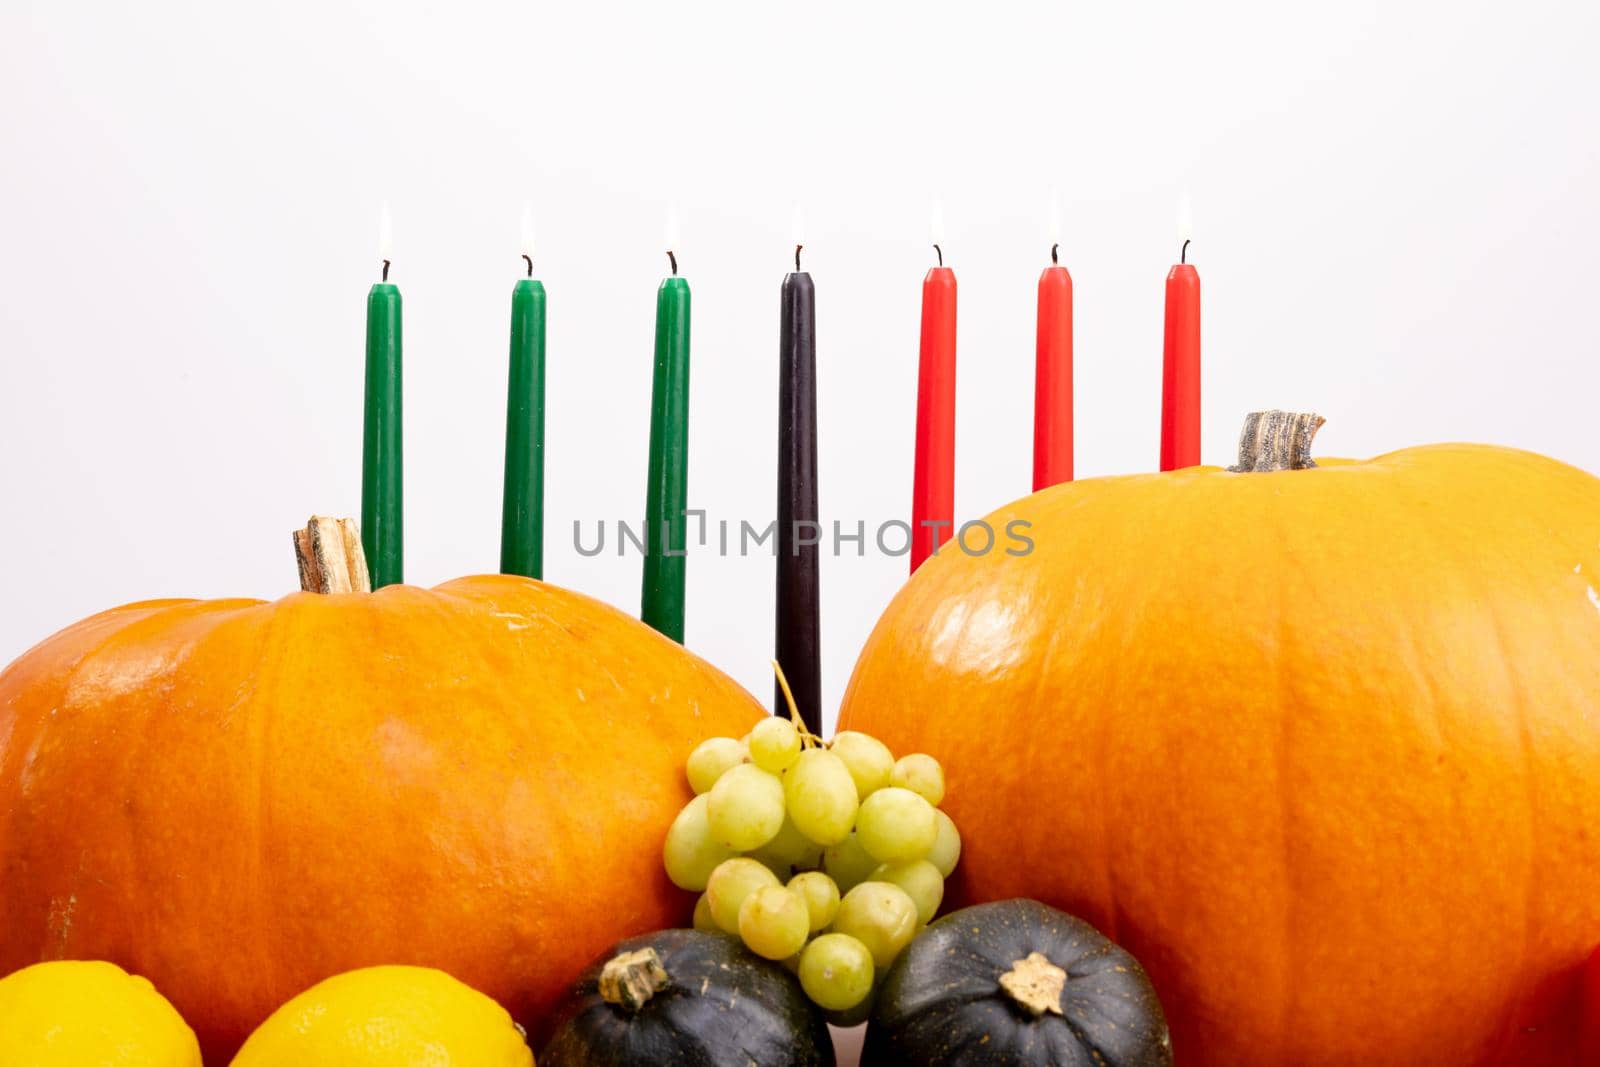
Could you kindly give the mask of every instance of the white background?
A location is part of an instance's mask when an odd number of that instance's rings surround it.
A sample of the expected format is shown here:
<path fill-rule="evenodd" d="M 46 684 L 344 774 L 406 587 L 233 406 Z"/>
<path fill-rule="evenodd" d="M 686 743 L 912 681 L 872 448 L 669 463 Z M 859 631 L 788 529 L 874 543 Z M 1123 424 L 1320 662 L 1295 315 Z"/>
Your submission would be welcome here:
<path fill-rule="evenodd" d="M 407 576 L 425 584 L 496 567 L 508 311 L 522 201 L 532 200 L 549 307 L 548 577 L 637 611 L 640 560 L 576 555 L 571 522 L 640 517 L 644 492 L 653 307 L 666 202 L 681 205 L 683 270 L 694 288 L 690 502 L 717 517 L 765 524 L 774 510 L 777 302 L 795 200 L 807 205 L 819 320 L 822 513 L 849 523 L 905 517 L 909 500 L 918 306 L 931 196 L 941 195 L 961 295 L 957 514 L 973 518 L 1029 489 L 1033 308 L 1051 186 L 1062 190 L 1065 261 L 1077 281 L 1078 463 L 1083 476 L 1149 470 L 1157 455 L 1162 280 L 1175 255 L 1174 204 L 1190 188 L 1205 301 L 1204 457 L 1227 463 L 1245 411 L 1272 405 L 1324 412 L 1323 453 L 1365 455 L 1440 438 L 1514 443 L 1600 470 L 1596 292 L 1600 287 L 1600 8 L 1592 3 L 849 5 L 268 3 L 7 3 L 0 12 L 0 574 L 0 662 L 77 617 L 126 600 L 169 595 L 280 595 L 295 584 L 288 532 L 313 512 L 358 514 L 364 293 L 374 278 L 377 207 L 393 203 L 396 280 L 405 293 Z M 773 560 L 694 552 L 689 562 L 688 643 L 768 699 Z M 906 560 L 872 554 L 824 562 L 825 693 L 831 712 L 873 619 L 904 577 Z"/>
<path fill-rule="evenodd" d="M 522 201 L 533 201 L 550 312 L 547 577 L 637 610 L 639 559 L 577 556 L 571 522 L 639 518 L 643 507 L 653 306 L 666 202 L 682 207 L 684 271 L 694 287 L 691 504 L 764 526 L 774 507 L 777 287 L 788 262 L 791 205 L 805 202 L 819 317 L 822 513 L 850 524 L 905 517 L 909 502 L 917 320 L 930 197 L 941 195 L 961 290 L 957 514 L 973 518 L 1029 489 L 1034 283 L 1045 257 L 1048 189 L 1062 190 L 1065 258 L 1077 282 L 1078 464 L 1083 476 L 1149 470 L 1157 455 L 1162 280 L 1176 253 L 1172 218 L 1181 188 L 1192 190 L 1205 297 L 1205 459 L 1228 462 L 1244 412 L 1276 405 L 1324 412 L 1323 452 L 1362 455 L 1444 438 L 1513 443 L 1600 470 L 1596 292 L 1600 287 L 1600 5 L 1531 3 L 889 5 L 349 3 L 7 3 L 0 11 L 0 662 L 73 619 L 122 601 L 165 595 L 278 595 L 295 585 L 288 532 L 312 512 L 358 514 L 363 315 L 381 199 L 394 205 L 397 281 L 405 291 L 407 575 L 424 584 L 496 566 L 508 309 Z M 698 553 L 689 560 L 688 644 L 768 698 L 773 560 Z M 825 695 L 831 712 L 871 622 L 904 577 L 906 560 L 873 555 L 824 561 Z"/>

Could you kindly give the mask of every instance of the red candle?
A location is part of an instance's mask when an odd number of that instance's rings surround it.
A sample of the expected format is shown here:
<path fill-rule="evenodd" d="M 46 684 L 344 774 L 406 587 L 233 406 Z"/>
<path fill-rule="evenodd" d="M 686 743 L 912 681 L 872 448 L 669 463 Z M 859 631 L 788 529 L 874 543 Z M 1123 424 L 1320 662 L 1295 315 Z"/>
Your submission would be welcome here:
<path fill-rule="evenodd" d="M 939 263 L 925 276 L 922 299 L 910 564 L 912 573 L 951 536 L 953 523 L 957 285 L 953 271 L 942 264 L 942 219 L 936 205 L 933 222 L 933 244 Z"/>
<path fill-rule="evenodd" d="M 1038 285 L 1036 333 L 1036 382 L 1034 418 L 1033 488 L 1035 492 L 1073 478 L 1073 289 L 1071 275 L 1058 261 L 1058 210 L 1052 202 L 1051 265 L 1042 272 Z"/>
<path fill-rule="evenodd" d="M 1181 203 L 1179 235 L 1182 245 L 1179 264 L 1172 267 L 1166 282 L 1160 469 L 1166 471 L 1198 465 L 1200 461 L 1200 281 L 1194 266 L 1187 263 L 1186 254 L 1190 239 L 1188 199 L 1186 195 Z"/>

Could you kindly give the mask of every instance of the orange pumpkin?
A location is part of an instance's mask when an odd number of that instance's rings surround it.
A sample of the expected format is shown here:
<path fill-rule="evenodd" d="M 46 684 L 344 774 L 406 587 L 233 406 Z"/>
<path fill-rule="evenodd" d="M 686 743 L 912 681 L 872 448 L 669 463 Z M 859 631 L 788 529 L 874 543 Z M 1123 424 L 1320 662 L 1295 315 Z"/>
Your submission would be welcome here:
<path fill-rule="evenodd" d="M 0 673 L 0 975 L 44 958 L 104 958 L 153 980 L 198 1032 L 209 1063 L 221 1063 L 278 1004 L 327 976 L 378 963 L 432 965 L 497 998 L 518 1018 L 537 1018 L 593 956 L 622 937 L 683 922 L 688 898 L 668 884 L 659 859 L 663 833 L 690 795 L 680 770 L 692 746 L 709 734 L 741 735 L 762 713 L 756 701 L 723 674 L 631 618 L 590 598 L 530 579 L 465 577 L 428 590 L 403 585 L 357 594 L 294 593 L 277 602 L 165 600 L 133 604 L 90 617 L 43 642 Z"/>
<path fill-rule="evenodd" d="M 1031 554 L 968 557 L 947 547 L 902 589 L 870 636 L 847 689 L 840 727 L 870 731 L 898 751 L 930 751 L 946 762 L 949 810 L 965 842 L 951 895 L 959 902 L 1030 896 L 1088 919 L 1132 951 L 1150 973 L 1171 1021 L 1176 1062 L 1186 1065 L 1569 1065 L 1574 1063 L 1580 966 L 1600 938 L 1600 480 L 1545 457 L 1488 446 L 1438 445 L 1306 469 L 1277 469 L 1247 436 L 1246 472 L 1209 468 L 1063 484 L 998 510 L 988 523 L 1030 522 Z M 1295 437 L 1302 457 L 1318 419 L 1270 426 Z"/>
<path fill-rule="evenodd" d="M 1587 960 L 1584 972 L 1580 1016 L 1579 1067 L 1600 1067 L 1600 947 Z"/>

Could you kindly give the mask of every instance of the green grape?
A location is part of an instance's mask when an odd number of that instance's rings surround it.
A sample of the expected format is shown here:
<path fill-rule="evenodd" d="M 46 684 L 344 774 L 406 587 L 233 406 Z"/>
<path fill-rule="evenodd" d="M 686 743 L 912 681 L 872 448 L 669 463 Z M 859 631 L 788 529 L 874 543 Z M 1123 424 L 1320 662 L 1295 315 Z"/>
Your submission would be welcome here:
<path fill-rule="evenodd" d="M 956 867 L 961 853 L 961 838 L 953 820 L 944 811 L 936 811 L 935 815 L 937 826 L 935 841 L 926 858 L 937 868 L 943 877 L 948 878 Z"/>
<path fill-rule="evenodd" d="M 870 854 L 882 862 L 918 859 L 926 856 L 936 840 L 938 826 L 934 808 L 922 796 L 906 788 L 892 786 L 876 791 L 861 805 L 856 824 L 856 832 L 862 846 Z M 712 807 L 712 829 L 716 833 L 714 797 Z"/>
<path fill-rule="evenodd" d="M 794 872 L 791 866 L 783 863 L 773 858 L 762 850 L 756 850 L 746 854 L 750 858 L 759 862 L 771 872 L 780 884 L 786 883 Z"/>
<path fill-rule="evenodd" d="M 840 843 L 825 850 L 823 856 L 823 869 L 834 881 L 840 892 L 847 892 L 868 878 L 880 862 L 862 848 L 856 833 L 852 832 Z"/>
<path fill-rule="evenodd" d="M 737 851 L 749 851 L 758 848 L 773 839 L 781 828 L 785 814 L 784 787 L 779 778 L 751 764 L 740 764 L 725 772 L 707 794 L 707 818 L 714 839 Z"/>
<path fill-rule="evenodd" d="M 899 886 L 883 882 L 867 881 L 856 886 L 843 896 L 833 923 L 834 932 L 851 935 L 868 948 L 875 966 L 883 968 L 889 967 L 919 929 L 918 910 L 910 896 Z"/>
<path fill-rule="evenodd" d="M 805 944 L 810 932 L 809 911 L 806 903 L 797 893 L 780 886 L 766 886 L 755 890 L 746 896 L 739 909 L 738 926 L 740 937 L 751 951 L 769 960 L 782 960 L 799 952 Z"/>
<path fill-rule="evenodd" d="M 856 785 L 858 797 L 863 800 L 873 792 L 890 784 L 894 758 L 886 745 L 867 734 L 855 731 L 846 731 L 836 735 L 830 744 L 830 750 L 845 763 Z"/>
<path fill-rule="evenodd" d="M 703 795 L 692 799 L 674 819 L 663 844 L 663 863 L 671 881 L 680 888 L 697 891 L 705 889 L 710 875 L 714 868 L 732 855 L 732 851 L 714 839 L 710 830 L 707 812 L 709 799 Z"/>
<path fill-rule="evenodd" d="M 694 911 L 692 925 L 695 930 L 710 932 L 717 932 L 721 929 L 717 925 L 711 912 L 709 898 L 704 892 L 697 899 Z"/>
<path fill-rule="evenodd" d="M 801 753 L 801 740 L 799 732 L 793 723 L 785 718 L 771 717 L 757 724 L 751 731 L 749 746 L 751 758 L 757 766 L 774 774 L 781 773 L 795 763 Z"/>
<path fill-rule="evenodd" d="M 840 897 L 838 887 L 828 875 L 820 871 L 809 871 L 797 875 L 789 881 L 788 888 L 800 896 L 808 908 L 810 932 L 816 933 L 827 927 L 833 920 L 838 908 Z"/>
<path fill-rule="evenodd" d="M 701 742 L 691 753 L 686 762 L 686 775 L 690 785 L 696 794 L 707 793 L 727 770 L 744 762 L 748 754 L 740 742 L 728 737 L 713 737 Z"/>
<path fill-rule="evenodd" d="M 922 796 L 935 807 L 942 802 L 945 792 L 945 780 L 942 766 L 934 757 L 920 752 L 901 757 L 892 767 L 890 785 L 906 788 Z"/>
<path fill-rule="evenodd" d="M 944 879 L 934 864 L 925 860 L 886 862 L 871 873 L 870 881 L 889 883 L 898 886 L 910 896 L 916 906 L 919 924 L 925 925 L 932 919 L 942 901 L 944 890 Z"/>
<path fill-rule="evenodd" d="M 740 908 L 749 894 L 760 888 L 780 885 L 778 879 L 769 869 L 753 859 L 742 857 L 734 857 L 723 862 L 712 871 L 706 887 L 706 895 L 713 920 L 724 932 L 738 934 Z"/>
<path fill-rule="evenodd" d="M 848 1011 L 866 1002 L 874 984 L 874 961 L 870 951 L 860 940 L 842 933 L 828 933 L 818 937 L 805 947 L 800 959 L 799 976 L 803 989 L 813 1002 L 830 1011 Z"/>
<path fill-rule="evenodd" d="M 797 870 L 807 870 L 816 868 L 821 864 L 822 847 L 808 839 L 795 825 L 791 817 L 786 817 L 778 833 L 771 841 L 748 854 L 767 865 L 786 880 Z"/>
<path fill-rule="evenodd" d="M 855 785 L 845 763 L 831 751 L 815 748 L 804 751 L 784 775 L 784 793 L 790 815 L 795 824 L 806 837 L 823 846 L 835 845 L 847 836 L 857 817 L 857 797 Z"/>

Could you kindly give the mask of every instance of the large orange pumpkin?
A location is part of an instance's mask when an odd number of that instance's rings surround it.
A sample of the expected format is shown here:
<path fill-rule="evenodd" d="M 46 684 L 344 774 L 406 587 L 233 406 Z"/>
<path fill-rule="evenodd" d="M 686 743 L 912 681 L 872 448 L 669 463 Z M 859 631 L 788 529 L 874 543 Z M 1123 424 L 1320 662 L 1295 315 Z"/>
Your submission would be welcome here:
<path fill-rule="evenodd" d="M 930 751 L 946 762 L 949 808 L 966 844 L 953 893 L 959 902 L 1030 895 L 1089 919 L 1132 951 L 1149 971 L 1170 1017 L 1177 1063 L 1192 1067 L 1364 1064 L 1541 1067 L 1574 1063 L 1580 966 L 1600 936 L 1600 480 L 1545 457 L 1495 447 L 1439 444 L 1354 462 L 1246 473 L 1209 468 L 1063 484 L 1000 509 L 989 523 L 1030 522 L 1031 554 L 967 557 L 952 545 L 922 568 L 889 607 L 864 648 L 843 704 L 841 727 L 868 730 L 899 751 Z"/>
<path fill-rule="evenodd" d="M 210 1063 L 222 1063 L 253 1026 L 289 997 L 333 973 L 378 962 L 433 965 L 496 997 L 519 1018 L 537 1018 L 593 956 L 621 937 L 683 922 L 687 900 L 662 874 L 659 847 L 668 824 L 689 796 L 680 768 L 693 745 L 709 734 L 741 735 L 762 709 L 729 678 L 624 614 L 584 596 L 529 579 L 466 577 L 429 590 L 395 585 L 370 594 L 296 593 L 275 602 L 166 600 L 133 604 L 90 617 L 43 642 L 0 673 L 0 975 L 43 958 L 106 958 L 154 981 L 198 1032 Z"/>

